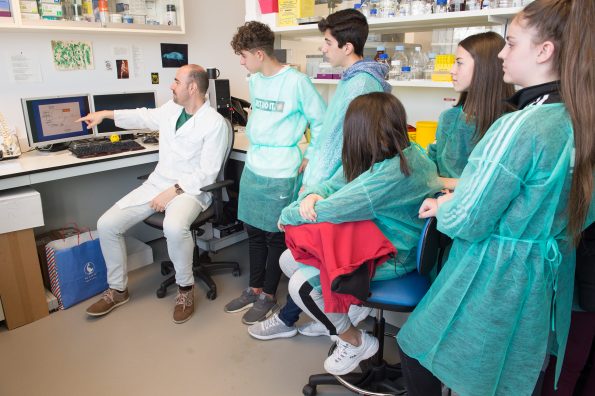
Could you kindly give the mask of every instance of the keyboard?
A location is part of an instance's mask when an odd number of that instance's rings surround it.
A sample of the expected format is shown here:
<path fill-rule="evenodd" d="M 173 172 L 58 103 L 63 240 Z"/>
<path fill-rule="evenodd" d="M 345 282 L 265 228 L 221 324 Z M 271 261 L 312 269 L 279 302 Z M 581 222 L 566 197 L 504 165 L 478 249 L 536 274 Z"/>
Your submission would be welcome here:
<path fill-rule="evenodd" d="M 112 142 L 107 141 L 91 142 L 72 142 L 69 149 L 77 158 L 85 158 L 102 156 L 130 151 L 142 150 L 146 148 L 134 140 L 124 140 L 126 141 Z"/>

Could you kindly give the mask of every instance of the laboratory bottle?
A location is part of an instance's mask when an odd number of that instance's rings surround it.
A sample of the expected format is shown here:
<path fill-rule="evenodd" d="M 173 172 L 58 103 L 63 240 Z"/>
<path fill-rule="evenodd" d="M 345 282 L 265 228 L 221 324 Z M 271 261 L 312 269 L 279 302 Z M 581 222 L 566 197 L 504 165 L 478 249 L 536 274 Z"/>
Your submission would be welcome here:
<path fill-rule="evenodd" d="M 428 61 L 425 66 L 424 68 L 424 72 L 423 77 L 425 80 L 431 80 L 431 77 L 434 70 L 435 62 L 435 53 L 430 52 L 428 55 Z"/>
<path fill-rule="evenodd" d="M 378 16 L 378 9 L 376 8 L 371 8 L 370 11 L 370 18 L 377 18 Z"/>
<path fill-rule="evenodd" d="M 449 12 L 454 12 L 465 11 L 466 7 L 466 0 L 449 0 Z"/>
<path fill-rule="evenodd" d="M 366 18 L 369 18 L 370 16 L 370 6 L 368 1 L 363 0 L 361 4 L 360 11 Z"/>
<path fill-rule="evenodd" d="M 393 72 L 397 75 L 396 76 L 395 80 L 401 80 L 401 71 L 403 66 L 409 66 L 407 56 L 405 55 L 404 46 L 402 45 L 396 45 L 395 48 L 395 52 L 393 55 L 391 62 L 391 69 L 393 66 L 397 69 Z"/>
<path fill-rule="evenodd" d="M 418 46 L 416 46 L 410 61 L 411 69 L 411 79 L 423 79 L 423 71 L 425 66 L 424 62 L 424 58 L 421 52 L 421 48 Z"/>
<path fill-rule="evenodd" d="M 411 15 L 422 15 L 426 13 L 426 0 L 412 0 L 411 3 Z"/>
<path fill-rule="evenodd" d="M 98 0 L 98 9 L 100 21 L 102 26 L 106 26 L 109 20 L 109 11 L 108 0 Z"/>
<path fill-rule="evenodd" d="M 382 0 L 380 3 L 380 7 L 381 11 L 380 13 L 380 17 L 385 18 L 392 18 L 396 16 L 396 1 L 394 0 Z"/>
<path fill-rule="evenodd" d="M 399 7 L 399 15 L 402 16 L 410 16 L 411 14 L 411 0 L 400 0 Z"/>
<path fill-rule="evenodd" d="M 436 0 L 435 8 L 434 9 L 434 13 L 446 13 L 447 11 L 447 0 Z"/>
<path fill-rule="evenodd" d="M 176 8 L 174 4 L 167 4 L 166 7 L 165 21 L 168 26 L 176 26 L 177 24 L 177 17 Z"/>
<path fill-rule="evenodd" d="M 379 58 L 378 62 L 387 66 L 387 74 L 383 77 L 386 79 L 384 80 L 389 79 L 388 71 L 389 73 L 390 66 L 389 62 L 389 58 L 388 54 L 384 53 L 382 53 L 379 57 Z"/>
<path fill-rule="evenodd" d="M 385 54 L 385 47 L 383 46 L 377 46 L 377 51 L 375 56 L 374 57 L 374 61 L 378 62 L 380 58 L 380 55 Z"/>

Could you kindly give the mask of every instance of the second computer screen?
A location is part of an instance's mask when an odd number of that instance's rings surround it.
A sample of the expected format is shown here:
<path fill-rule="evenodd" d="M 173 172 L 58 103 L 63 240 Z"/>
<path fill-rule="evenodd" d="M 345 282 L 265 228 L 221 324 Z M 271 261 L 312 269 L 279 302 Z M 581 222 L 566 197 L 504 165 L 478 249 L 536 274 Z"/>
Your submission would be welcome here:
<path fill-rule="evenodd" d="M 105 94 L 93 95 L 94 109 L 96 111 L 107 110 L 120 110 L 140 108 L 144 107 L 149 108 L 156 108 L 155 93 L 153 92 L 134 92 L 132 93 Z M 105 119 L 102 123 L 97 126 L 97 130 L 98 134 L 108 134 L 117 133 L 124 130 L 121 128 L 115 126 L 114 120 L 109 119 Z"/>

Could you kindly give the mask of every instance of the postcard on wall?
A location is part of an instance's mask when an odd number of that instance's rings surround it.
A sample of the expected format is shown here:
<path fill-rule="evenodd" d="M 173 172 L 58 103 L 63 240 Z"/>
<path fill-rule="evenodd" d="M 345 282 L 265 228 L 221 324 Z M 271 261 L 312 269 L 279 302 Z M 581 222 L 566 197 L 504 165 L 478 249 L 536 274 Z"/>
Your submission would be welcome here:
<path fill-rule="evenodd" d="M 162 68 L 177 68 L 188 64 L 188 44 L 183 44 L 161 43 L 161 48 Z"/>
<path fill-rule="evenodd" d="M 51 43 L 54 62 L 56 69 L 61 71 L 78 70 L 90 70 L 94 69 L 92 43 L 88 41 L 74 41 L 52 40 Z"/>
<path fill-rule="evenodd" d="M 11 1 L 9 0 L 0 0 L 0 17 L 12 17 L 12 16 L 10 5 Z"/>

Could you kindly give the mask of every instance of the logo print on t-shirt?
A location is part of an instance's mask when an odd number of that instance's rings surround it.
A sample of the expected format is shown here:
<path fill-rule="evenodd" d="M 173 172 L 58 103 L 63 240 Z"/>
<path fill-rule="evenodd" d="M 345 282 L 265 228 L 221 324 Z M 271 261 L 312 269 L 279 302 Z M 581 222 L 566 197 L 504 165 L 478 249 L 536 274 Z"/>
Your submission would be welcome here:
<path fill-rule="evenodd" d="M 283 112 L 284 108 L 284 103 L 283 101 L 279 101 L 260 99 L 256 98 L 253 102 L 253 106 L 258 109 L 260 110 L 272 112 Z"/>

